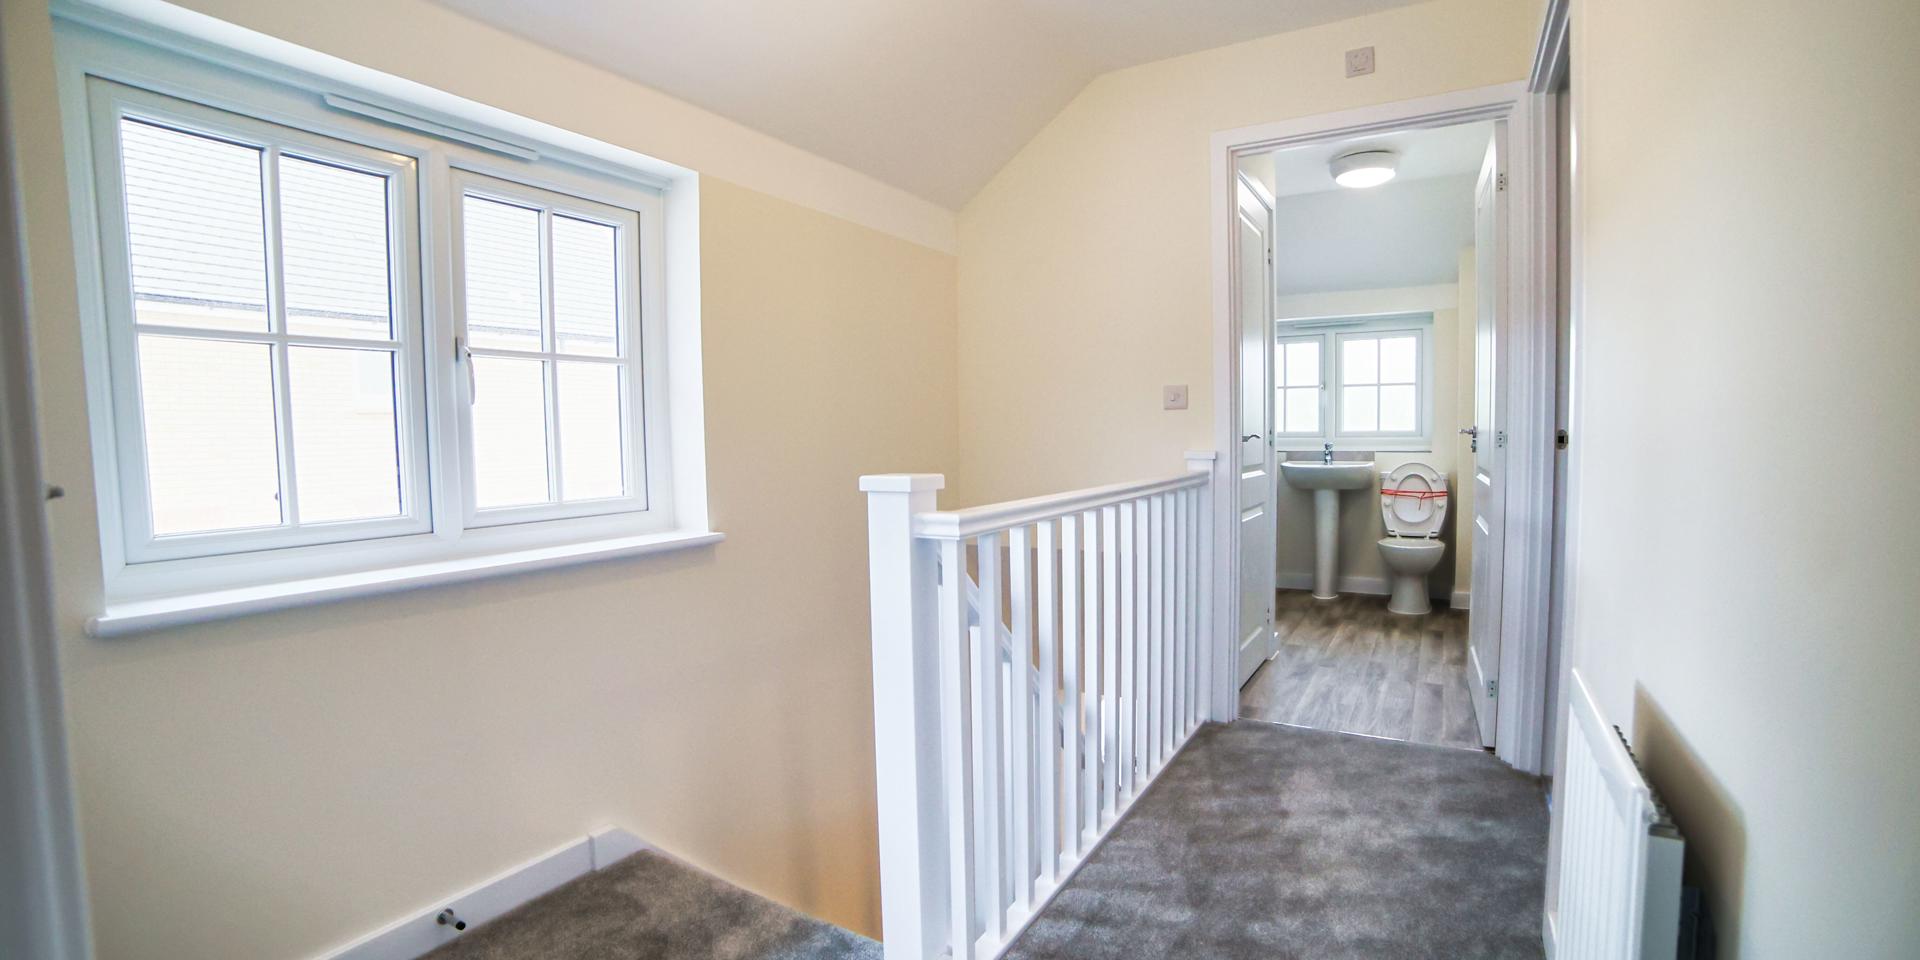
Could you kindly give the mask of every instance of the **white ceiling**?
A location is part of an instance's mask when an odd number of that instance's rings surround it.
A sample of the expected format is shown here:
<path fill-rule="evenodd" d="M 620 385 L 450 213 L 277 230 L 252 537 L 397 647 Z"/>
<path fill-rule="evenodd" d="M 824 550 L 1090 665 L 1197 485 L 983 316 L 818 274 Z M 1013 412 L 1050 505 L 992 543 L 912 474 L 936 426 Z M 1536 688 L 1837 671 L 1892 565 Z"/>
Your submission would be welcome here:
<path fill-rule="evenodd" d="M 1114 69 L 1405 5 L 1418 0 L 813 0 L 556 0 L 438 0 L 453 9 L 656 88 L 950 208 L 961 206 L 1094 77 Z"/>
<path fill-rule="evenodd" d="M 1459 250 L 1474 244 L 1474 174 L 1469 173 L 1392 182 L 1369 190 L 1343 190 L 1282 196 L 1276 204 L 1275 277 L 1277 295 L 1380 289 L 1456 283 Z"/>
<path fill-rule="evenodd" d="M 1330 143 L 1312 144 L 1270 153 L 1272 168 L 1270 185 L 1277 197 L 1336 190 L 1328 165 L 1334 157 L 1361 150 L 1387 149 L 1399 154 L 1396 182 L 1479 172 L 1493 129 L 1492 122 L 1480 122 L 1390 133 Z"/>

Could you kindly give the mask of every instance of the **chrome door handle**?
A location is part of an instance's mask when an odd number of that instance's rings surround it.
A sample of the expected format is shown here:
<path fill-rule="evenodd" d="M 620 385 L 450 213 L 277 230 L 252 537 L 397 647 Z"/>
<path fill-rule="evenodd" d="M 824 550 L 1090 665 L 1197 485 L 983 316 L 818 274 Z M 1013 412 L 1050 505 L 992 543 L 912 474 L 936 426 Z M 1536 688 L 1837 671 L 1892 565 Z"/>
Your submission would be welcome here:
<path fill-rule="evenodd" d="M 1476 426 L 1469 426 L 1458 429 L 1458 433 L 1477 438 L 1478 431 Z"/>

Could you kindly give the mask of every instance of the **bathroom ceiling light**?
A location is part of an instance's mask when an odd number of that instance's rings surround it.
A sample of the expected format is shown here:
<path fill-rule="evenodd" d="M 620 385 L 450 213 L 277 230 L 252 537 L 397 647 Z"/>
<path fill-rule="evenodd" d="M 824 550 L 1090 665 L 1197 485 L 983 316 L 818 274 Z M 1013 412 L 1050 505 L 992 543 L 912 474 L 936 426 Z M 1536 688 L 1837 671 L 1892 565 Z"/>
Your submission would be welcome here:
<path fill-rule="evenodd" d="M 1343 155 L 1332 160 L 1329 166 L 1335 182 L 1341 186 L 1356 189 L 1374 187 L 1393 179 L 1396 174 L 1397 157 L 1393 152 L 1384 150 L 1370 150 Z"/>

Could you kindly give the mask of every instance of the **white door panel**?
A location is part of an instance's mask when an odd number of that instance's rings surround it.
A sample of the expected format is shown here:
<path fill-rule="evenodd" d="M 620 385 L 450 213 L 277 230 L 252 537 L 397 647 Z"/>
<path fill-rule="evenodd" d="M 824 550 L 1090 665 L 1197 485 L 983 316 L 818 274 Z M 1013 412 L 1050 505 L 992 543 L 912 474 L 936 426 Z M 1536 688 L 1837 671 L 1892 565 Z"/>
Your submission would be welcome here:
<path fill-rule="evenodd" d="M 1239 478 L 1236 491 L 1239 510 L 1239 623 L 1237 683 L 1243 684 L 1276 650 L 1273 630 L 1276 526 L 1271 512 L 1275 497 L 1275 474 L 1272 438 L 1273 384 L 1273 330 L 1271 276 L 1272 205 L 1261 191 L 1242 178 L 1238 184 L 1236 243 L 1235 305 L 1240 334 L 1240 444 L 1235 464 Z"/>
<path fill-rule="evenodd" d="M 1475 322 L 1474 399 L 1473 515 L 1467 533 L 1472 539 L 1469 639 L 1469 676 L 1483 746 L 1495 745 L 1501 629 L 1501 582 L 1503 565 L 1504 467 L 1505 448 L 1500 405 L 1501 337 L 1507 300 L 1503 125 L 1490 140 L 1475 188 L 1475 233 L 1477 301 Z"/>

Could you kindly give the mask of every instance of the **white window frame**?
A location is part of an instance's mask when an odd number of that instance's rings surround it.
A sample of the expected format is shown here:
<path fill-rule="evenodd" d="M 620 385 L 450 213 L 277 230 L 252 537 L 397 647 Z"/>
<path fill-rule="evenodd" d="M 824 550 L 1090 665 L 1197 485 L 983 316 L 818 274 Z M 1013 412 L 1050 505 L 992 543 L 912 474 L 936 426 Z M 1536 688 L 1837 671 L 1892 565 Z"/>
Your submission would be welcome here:
<path fill-rule="evenodd" d="M 1275 439 L 1280 449 L 1304 449 L 1307 442 L 1320 443 L 1326 435 L 1330 408 L 1327 363 L 1328 342 L 1323 333 L 1289 332 L 1283 325 L 1275 341 L 1275 371 L 1276 394 L 1275 417 Z M 1318 413 L 1317 420 L 1321 429 L 1313 431 L 1287 431 L 1282 428 L 1281 410 L 1278 400 L 1281 392 L 1288 389 L 1303 389 L 1298 387 L 1280 386 L 1283 377 L 1284 347 L 1289 343 L 1313 342 L 1319 346 Z M 1303 444 L 1298 447 L 1288 447 L 1289 442 Z"/>
<path fill-rule="evenodd" d="M 529 120 L 428 91 L 358 66 L 314 59 L 279 41 L 257 39 L 285 62 L 336 72 L 323 77 L 261 58 L 252 49 L 229 49 L 78 7 L 56 10 L 55 37 L 82 314 L 81 328 L 103 566 L 104 609 L 88 623 L 90 632 L 104 636 L 439 582 L 715 543 L 723 536 L 708 529 L 698 310 L 698 178 L 692 172 Z M 410 171 L 407 202 L 390 205 L 395 257 L 394 334 L 416 350 L 396 381 L 396 416 L 418 457 L 402 466 L 414 490 L 401 521 L 351 521 L 353 538 L 254 539 L 222 552 L 154 551 L 128 524 L 146 522 L 125 506 L 146 493 L 137 436 L 123 426 L 141 423 L 132 384 L 130 298 L 116 307 L 114 290 L 129 283 L 107 224 L 119 187 L 93 148 L 103 123 L 91 91 L 98 87 L 130 91 L 113 99 L 205 121 L 287 128 L 313 150 L 339 140 L 362 166 L 373 156 Z M 468 371 L 456 345 L 458 183 L 487 176 L 577 200 L 581 209 L 626 211 L 633 219 L 633 277 L 624 293 L 640 320 L 624 325 L 640 390 L 632 395 L 628 422 L 635 432 L 631 497 L 512 512 L 470 511 L 465 421 Z M 226 331 L 208 332 L 218 339 L 253 339 Z"/>
<path fill-rule="evenodd" d="M 1433 344 L 1433 313 L 1427 312 L 1351 317 L 1319 317 L 1282 320 L 1276 323 L 1275 350 L 1283 343 L 1318 339 L 1321 343 L 1321 384 L 1320 430 L 1315 432 L 1275 432 L 1275 449 L 1289 452 L 1318 451 L 1331 442 L 1335 451 L 1431 452 L 1434 442 L 1434 379 L 1436 369 Z M 1419 380 L 1416 389 L 1418 429 L 1406 432 L 1348 431 L 1341 428 L 1341 409 L 1346 385 L 1340 347 L 1348 339 L 1370 339 L 1412 335 L 1416 341 L 1416 367 Z"/>
<path fill-rule="evenodd" d="M 124 548 L 128 563 L 175 560 L 430 532 L 424 375 L 417 264 L 418 187 L 414 161 L 355 144 L 261 121 L 96 78 L 89 82 L 96 189 L 102 223 L 125 224 L 120 134 L 122 120 L 133 120 L 259 149 L 264 154 L 263 193 L 269 330 L 261 332 L 135 324 L 127 231 L 100 229 L 98 235 L 109 362 Z M 271 347 L 282 526 L 156 536 L 152 527 L 137 340 L 142 333 L 199 340 L 255 343 Z M 288 332 L 279 248 L 277 170 L 283 152 L 385 177 L 387 185 L 391 339 L 322 337 Z M 288 354 L 290 345 L 392 350 L 394 354 L 394 402 L 401 508 L 396 517 L 298 525 L 297 441 L 292 432 Z"/>
<path fill-rule="evenodd" d="M 656 359 L 665 353 L 659 326 L 645 321 L 658 313 L 658 302 L 649 303 L 650 293 L 658 284 L 657 257 L 649 271 L 645 251 L 658 242 L 659 210 L 652 198 L 630 196 L 617 204 L 458 167 L 452 172 L 449 209 L 455 329 L 459 352 L 455 359 L 466 375 L 460 386 L 467 391 L 460 412 L 463 491 L 475 491 L 472 357 L 481 356 L 544 361 L 556 375 L 559 362 L 592 362 L 619 365 L 626 373 L 622 387 L 624 406 L 623 469 L 629 491 L 624 497 L 570 502 L 559 499 L 563 479 L 558 454 L 557 379 L 547 379 L 548 479 L 551 501 L 544 504 L 480 509 L 469 495 L 464 506 L 464 524 L 473 527 L 622 513 L 648 515 L 640 525 L 653 528 L 669 515 L 670 479 L 656 468 L 667 452 L 646 448 L 655 431 L 646 428 L 646 412 L 664 403 L 656 386 L 665 375 Z M 543 343 L 538 351 L 475 346 L 466 328 L 463 202 L 468 195 L 535 209 L 541 211 Z M 619 355 L 611 358 L 559 352 L 554 343 L 550 220 L 557 215 L 605 224 L 619 231 L 618 313 Z"/>

